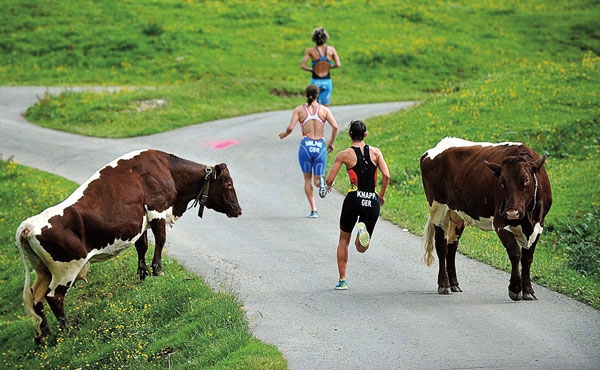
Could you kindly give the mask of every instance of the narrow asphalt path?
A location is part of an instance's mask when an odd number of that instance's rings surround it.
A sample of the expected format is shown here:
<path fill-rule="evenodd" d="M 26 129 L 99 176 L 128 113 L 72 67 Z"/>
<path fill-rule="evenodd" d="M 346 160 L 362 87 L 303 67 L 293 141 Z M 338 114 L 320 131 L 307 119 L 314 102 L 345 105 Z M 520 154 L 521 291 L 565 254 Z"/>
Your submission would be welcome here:
<path fill-rule="evenodd" d="M 445 296 L 437 295 L 437 267 L 426 267 L 421 260 L 422 251 L 419 238 L 384 220 L 378 223 L 370 250 L 363 255 L 351 250 L 348 268 L 349 291 L 335 291 L 333 287 L 337 280 L 336 253 L 339 213 L 343 195 L 333 192 L 324 199 L 316 198 L 321 218 L 310 220 L 296 157 L 299 132 L 281 141 L 277 135 L 288 123 L 292 111 L 268 112 L 196 125 L 161 134 L 130 139 L 100 139 L 83 137 L 40 128 L 25 121 L 20 115 L 48 89 L 41 87 L 0 87 L 0 153 L 4 159 L 13 156 L 17 163 L 51 172 L 81 183 L 99 168 L 116 157 L 131 150 L 148 147 L 164 150 L 204 164 L 228 163 L 244 213 L 239 219 L 230 219 L 209 210 L 200 220 L 193 209 L 180 219 L 168 236 L 168 254 L 207 280 L 214 289 L 235 293 L 244 302 L 252 331 L 260 340 L 277 345 L 293 369 L 600 369 L 600 312 L 569 298 L 535 285 L 538 302 L 511 302 L 507 293 L 509 275 L 459 255 L 457 267 L 463 292 Z M 381 115 L 411 106 L 409 102 L 332 107 L 342 129 L 352 119 Z M 236 145 L 218 149 L 211 143 L 228 140 L 237 141 Z M 61 88 L 47 90 L 57 94 Z"/>

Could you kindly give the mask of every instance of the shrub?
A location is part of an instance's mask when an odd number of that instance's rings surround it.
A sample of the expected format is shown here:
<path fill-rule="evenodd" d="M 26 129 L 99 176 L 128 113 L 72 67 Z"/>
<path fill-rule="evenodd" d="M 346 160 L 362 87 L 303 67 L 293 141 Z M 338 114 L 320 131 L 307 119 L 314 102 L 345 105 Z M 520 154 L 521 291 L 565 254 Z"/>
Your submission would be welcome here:
<path fill-rule="evenodd" d="M 567 223 L 557 225 L 556 233 L 559 237 L 560 243 L 564 245 L 567 253 L 568 265 L 585 276 L 593 276 L 600 279 L 600 207 L 596 206 L 592 211 L 585 214 L 579 219 L 571 219 Z"/>

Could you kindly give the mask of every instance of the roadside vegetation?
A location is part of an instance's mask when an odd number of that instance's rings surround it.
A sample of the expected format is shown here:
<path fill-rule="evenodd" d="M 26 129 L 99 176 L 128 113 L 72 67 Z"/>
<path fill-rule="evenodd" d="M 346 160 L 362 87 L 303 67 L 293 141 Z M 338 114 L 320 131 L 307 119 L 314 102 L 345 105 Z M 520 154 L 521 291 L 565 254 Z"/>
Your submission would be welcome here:
<path fill-rule="evenodd" d="M 69 290 L 67 313 L 76 326 L 71 330 L 61 331 L 47 304 L 45 308 L 51 332 L 40 348 L 33 342 L 34 324 L 24 316 L 22 304 L 23 278 L 23 263 L 14 243 L 14 232 L 22 220 L 62 200 L 77 188 L 77 184 L 54 175 L 20 166 L 9 159 L 0 162 L 0 244 L 3 248 L 0 258 L 3 267 L 0 271 L 0 367 L 4 369 L 191 369 L 286 369 L 288 364 L 276 347 L 261 342 L 251 335 L 243 305 L 232 291 L 215 292 L 199 277 L 187 271 L 170 257 L 163 258 L 166 274 L 159 278 L 150 276 L 141 284 L 137 275 L 137 260 L 134 247 L 129 249 L 112 260 L 94 265 L 88 276 L 89 284 L 81 283 Z"/>
<path fill-rule="evenodd" d="M 305 48 L 312 45 L 309 35 L 315 26 L 325 26 L 342 59 L 342 68 L 332 71 L 335 86 L 332 110 L 336 105 L 407 100 L 422 101 L 412 109 L 369 120 L 369 139 L 383 150 L 393 175 L 382 216 L 420 235 L 428 213 L 418 166 L 420 155 L 447 135 L 479 141 L 519 141 L 550 157 L 546 163 L 555 198 L 531 268 L 534 281 L 600 309 L 600 94 L 600 4 L 596 1 L 426 1 L 417 3 L 366 1 L 333 2 L 222 1 L 204 2 L 158 0 L 77 2 L 73 0 L 60 1 L 2 0 L 3 18 L 0 35 L 0 85 L 122 86 L 119 92 L 47 94 L 25 114 L 29 120 L 46 127 L 93 136 L 124 137 L 149 134 L 216 119 L 269 110 L 288 109 L 302 102 L 309 75 L 298 68 Z M 22 265 L 13 246 L 13 233 L 19 221 L 64 198 L 76 185 L 5 161 L 0 168 L 0 240 L 4 248 L 0 290 L 0 342 L 4 367 L 22 363 L 25 368 L 112 368 L 152 366 L 182 368 L 286 368 L 286 364 L 274 348 L 250 338 L 243 316 L 243 306 L 235 300 L 235 294 L 215 293 L 216 307 L 204 310 L 215 314 L 209 318 L 196 308 L 214 300 L 203 282 L 182 270 L 173 260 L 167 279 L 148 279 L 141 294 L 134 278 L 135 260 L 130 254 L 94 267 L 89 285 L 68 294 L 76 317 L 81 319 L 78 331 L 53 334 L 51 345 L 36 350 L 31 339 L 33 329 L 20 306 Z M 461 253 L 507 271 L 508 258 L 495 234 L 467 228 L 461 242 Z M 146 320 L 157 306 L 155 296 L 170 297 L 161 303 L 172 313 L 182 299 L 188 310 L 163 321 Z M 110 292 L 122 306 L 103 305 L 101 297 Z M 179 342 L 179 332 L 191 332 L 198 343 Z M 194 290 L 186 297 L 176 296 L 175 288 L 182 285 Z M 349 143 L 343 132 L 335 145 L 341 149 Z M 140 109 L 144 102 L 166 102 L 151 109 Z M 160 350 L 176 349 L 171 356 L 159 356 Z M 129 309 L 131 316 L 124 325 L 122 315 Z M 345 177 L 336 182 L 343 188 Z M 81 355 L 82 361 L 68 360 Z"/>

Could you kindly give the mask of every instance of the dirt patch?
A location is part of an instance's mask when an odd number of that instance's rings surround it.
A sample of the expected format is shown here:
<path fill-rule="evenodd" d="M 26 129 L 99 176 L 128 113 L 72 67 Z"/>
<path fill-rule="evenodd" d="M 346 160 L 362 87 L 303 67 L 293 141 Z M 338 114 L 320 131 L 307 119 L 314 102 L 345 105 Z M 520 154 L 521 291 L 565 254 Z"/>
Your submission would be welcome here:
<path fill-rule="evenodd" d="M 286 89 L 273 89 L 269 92 L 273 95 L 283 97 L 303 97 L 304 93 L 302 92 L 294 91 L 290 91 Z"/>

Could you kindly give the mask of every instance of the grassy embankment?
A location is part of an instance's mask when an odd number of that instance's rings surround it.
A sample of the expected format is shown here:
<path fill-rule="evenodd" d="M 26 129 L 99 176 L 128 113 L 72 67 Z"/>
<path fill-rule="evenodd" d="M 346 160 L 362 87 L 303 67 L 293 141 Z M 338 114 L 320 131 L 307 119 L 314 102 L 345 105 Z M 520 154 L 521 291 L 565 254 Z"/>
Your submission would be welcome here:
<path fill-rule="evenodd" d="M 259 111 L 290 108 L 301 103 L 308 76 L 297 68 L 305 47 L 310 46 L 309 35 L 315 24 L 311 17 L 318 9 L 324 10 L 322 20 L 342 58 L 343 68 L 334 71 L 334 105 L 397 100 L 424 100 L 417 108 L 368 121 L 371 142 L 382 148 L 394 175 L 383 216 L 420 234 L 427 214 L 418 171 L 418 156 L 445 136 L 459 136 L 474 140 L 497 141 L 521 141 L 550 156 L 546 165 L 551 177 L 555 199 L 532 269 L 535 281 L 600 308 L 599 254 L 600 214 L 598 187 L 600 161 L 599 34 L 598 5 L 585 0 L 564 4 L 554 1 L 505 3 L 465 1 L 451 4 L 437 0 L 421 4 L 345 3 L 327 2 L 323 5 L 275 2 L 198 4 L 166 1 L 125 3 L 99 2 L 82 7 L 70 2 L 14 2 L 15 16 L 7 18 L 0 40 L 2 49 L 0 83 L 14 85 L 31 84 L 147 86 L 151 89 L 129 88 L 117 94 L 64 94 L 59 97 L 47 96 L 28 112 L 28 118 L 44 126 L 95 136 L 119 137 L 141 135 L 214 119 Z M 56 346 L 34 353 L 27 336 L 11 351 L 9 359 L 26 359 L 40 365 L 55 352 L 107 354 L 120 344 L 108 336 L 91 345 L 74 333 L 61 333 L 55 337 Z M 461 252 L 505 270 L 509 265 L 504 251 L 494 234 L 468 230 L 463 237 Z M 18 306 L 20 281 L 1 294 L 8 307 L 3 318 L 3 344 L 30 328 Z M 44 204 L 37 201 L 15 218 L 15 204 L 2 211 L 3 219 L 20 220 Z M 160 109 L 137 112 L 139 101 L 163 98 L 169 103 Z M 137 363 L 141 355 L 136 345 L 125 350 L 134 359 L 123 359 L 122 366 Z M 1 228 L 3 244 L 11 249 L 13 224 Z M 139 287 L 131 282 L 117 294 L 123 302 Z M 185 368 L 187 355 L 179 349 L 170 359 Z M 4 278 L 12 282 L 22 268 L 16 259 L 13 273 Z M 109 263 L 93 267 L 97 272 L 118 268 Z M 29 183 L 23 170 L 17 170 L 18 184 Z M 144 355 L 160 361 L 151 345 Z M 83 305 L 74 292 L 70 294 L 70 303 Z M 134 259 L 125 256 L 113 263 L 119 266 Z M 337 147 L 344 147 L 348 140 L 341 134 Z M 132 275 L 116 280 L 133 282 Z M 154 279 L 152 290 L 164 282 Z M 123 274 L 130 274 L 134 267 L 123 268 Z M 141 330 L 134 317 L 133 331 Z M 16 200 L 38 198 L 33 194 Z M 75 368 L 75 363 L 59 362 Z M 106 307 L 118 314 L 119 308 Z M 63 196 L 72 184 L 61 190 Z"/>
<path fill-rule="evenodd" d="M 287 369 L 287 363 L 275 346 L 263 343 L 251 336 L 242 303 L 237 300 L 235 292 L 214 292 L 202 279 L 187 271 L 171 258 L 165 257 L 162 262 L 168 274 L 159 278 L 149 277 L 141 284 L 135 273 L 137 269 L 134 247 L 110 261 L 93 265 L 89 275 L 90 284 L 80 284 L 69 290 L 66 308 L 69 316 L 77 325 L 72 330 L 60 331 L 57 322 L 46 305 L 46 313 L 52 332 L 42 347 L 36 346 L 33 340 L 34 324 L 25 317 L 21 302 L 24 275 L 22 259 L 14 246 L 14 232 L 20 221 L 64 199 L 77 185 L 54 175 L 22 167 L 11 161 L 0 161 L 0 242 L 3 248 L 0 258 L 3 267 L 0 271 L 0 350 L 2 357 L 0 365 L 3 369 L 118 369 L 126 368 L 143 369 L 201 369 Z"/>

